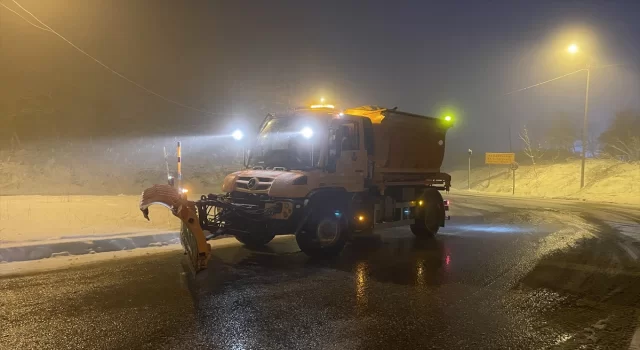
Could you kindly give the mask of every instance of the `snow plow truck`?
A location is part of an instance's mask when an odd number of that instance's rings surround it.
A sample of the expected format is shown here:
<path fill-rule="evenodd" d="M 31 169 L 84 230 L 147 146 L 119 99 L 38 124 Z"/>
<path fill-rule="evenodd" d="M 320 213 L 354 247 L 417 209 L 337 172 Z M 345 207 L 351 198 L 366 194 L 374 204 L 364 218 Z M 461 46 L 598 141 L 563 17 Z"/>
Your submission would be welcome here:
<path fill-rule="evenodd" d="M 451 124 L 450 118 L 435 118 L 374 106 L 365 106 L 337 112 L 331 105 L 316 105 L 285 113 L 267 115 L 260 127 L 257 137 L 248 151 L 244 169 L 227 175 L 222 185 L 222 193 L 204 195 L 198 200 L 188 200 L 182 190 L 171 185 L 156 185 L 143 191 L 140 205 L 143 215 L 148 219 L 150 204 L 166 205 L 182 222 L 181 242 L 193 270 L 197 272 L 206 268 L 211 252 L 208 240 L 221 235 L 232 235 L 243 244 L 254 247 L 267 244 L 277 235 L 293 234 L 302 252 L 313 257 L 329 257 L 339 255 L 346 243 L 360 236 L 372 235 L 376 229 L 407 225 L 417 237 L 432 238 L 445 223 L 449 205 L 439 192 L 450 190 L 451 176 L 440 171 L 445 151 L 445 135 Z"/>

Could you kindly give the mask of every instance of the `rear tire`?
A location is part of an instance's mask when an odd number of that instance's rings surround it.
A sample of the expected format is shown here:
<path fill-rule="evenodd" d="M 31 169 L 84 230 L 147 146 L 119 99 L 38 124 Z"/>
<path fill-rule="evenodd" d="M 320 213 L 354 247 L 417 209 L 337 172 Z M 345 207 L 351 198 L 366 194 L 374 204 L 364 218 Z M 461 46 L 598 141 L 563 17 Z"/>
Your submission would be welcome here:
<path fill-rule="evenodd" d="M 342 251 L 347 241 L 348 233 L 345 223 L 332 212 L 328 212 L 313 220 L 296 234 L 296 241 L 301 250 L 307 255 L 311 257 L 320 258 L 333 257 L 339 255 Z"/>
<path fill-rule="evenodd" d="M 237 233 L 235 236 L 236 240 L 242 243 L 248 247 L 261 247 L 267 244 L 275 237 L 275 233 L 261 232 L 254 232 L 252 233 Z"/>
<path fill-rule="evenodd" d="M 412 232 L 416 237 L 425 238 L 432 238 L 437 234 L 442 221 L 444 218 L 444 205 L 442 197 L 438 191 L 434 189 L 427 189 L 420 198 L 424 203 L 422 209 L 417 212 L 415 223 L 410 226 Z"/>

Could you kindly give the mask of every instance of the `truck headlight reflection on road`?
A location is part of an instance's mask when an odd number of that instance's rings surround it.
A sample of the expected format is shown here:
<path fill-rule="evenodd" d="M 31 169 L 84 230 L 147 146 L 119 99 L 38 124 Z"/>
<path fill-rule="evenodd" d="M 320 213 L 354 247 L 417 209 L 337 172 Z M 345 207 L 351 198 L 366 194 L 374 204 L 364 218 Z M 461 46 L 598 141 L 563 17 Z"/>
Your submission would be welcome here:
<path fill-rule="evenodd" d="M 534 231 L 530 228 L 522 227 L 514 225 L 490 225 L 474 224 L 469 225 L 455 225 L 449 226 L 463 232 L 481 232 L 485 233 L 508 234 L 513 234 L 524 233 Z"/>

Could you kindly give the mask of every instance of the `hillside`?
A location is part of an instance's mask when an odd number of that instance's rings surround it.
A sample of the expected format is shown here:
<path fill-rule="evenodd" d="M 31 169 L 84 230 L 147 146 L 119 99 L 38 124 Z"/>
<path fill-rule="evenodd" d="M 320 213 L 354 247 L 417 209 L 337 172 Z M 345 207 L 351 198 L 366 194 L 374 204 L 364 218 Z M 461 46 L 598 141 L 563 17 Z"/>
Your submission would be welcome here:
<path fill-rule="evenodd" d="M 166 169 L 163 148 L 170 149 L 172 142 L 157 142 L 150 144 L 145 141 L 142 146 L 134 144 L 122 145 L 118 148 L 108 147 L 81 147 L 75 146 L 60 149 L 44 148 L 0 153 L 0 195 L 118 195 L 122 194 L 137 195 L 145 188 L 153 184 L 166 182 Z M 592 159 L 587 161 L 585 189 L 580 190 L 580 161 L 576 160 L 560 163 L 536 165 L 536 173 L 531 165 L 521 164 L 516 173 L 516 195 L 538 197 L 580 199 L 640 205 L 640 163 L 628 164 L 610 160 Z M 185 159 L 183 166 L 185 185 L 193 193 L 207 193 L 219 191 L 221 182 L 225 175 L 240 168 L 239 158 L 234 150 L 217 147 L 206 148 L 188 147 L 198 142 L 185 143 Z M 472 166 L 471 189 L 475 191 L 510 194 L 512 189 L 511 172 L 505 166 Z M 448 171 L 452 176 L 454 189 L 467 191 L 467 168 Z M 175 168 L 175 154 L 170 154 L 169 167 L 172 172 Z"/>
<path fill-rule="evenodd" d="M 170 172 L 175 176 L 175 143 L 170 140 L 143 140 L 138 142 L 120 143 L 114 146 L 114 142 L 106 144 L 89 143 L 71 144 L 55 147 L 44 145 L 13 151 L 0 151 L 0 196 L 5 195 L 105 195 L 138 194 L 153 184 L 167 183 L 167 166 L 164 156 L 164 150 L 168 152 L 167 160 Z M 227 173 L 241 169 L 241 159 L 238 155 L 238 150 L 216 144 L 199 147 L 200 141 L 190 139 L 183 143 L 183 174 L 185 186 L 193 192 L 206 193 L 218 191 L 222 180 Z"/>

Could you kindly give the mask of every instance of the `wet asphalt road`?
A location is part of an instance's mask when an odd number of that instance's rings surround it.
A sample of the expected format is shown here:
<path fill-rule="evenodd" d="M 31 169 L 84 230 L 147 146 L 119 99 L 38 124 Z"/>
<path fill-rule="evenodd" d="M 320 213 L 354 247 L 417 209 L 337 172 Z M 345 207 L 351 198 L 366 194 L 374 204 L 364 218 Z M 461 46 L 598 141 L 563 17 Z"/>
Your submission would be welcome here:
<path fill-rule="evenodd" d="M 543 348 L 628 349 L 640 320 L 640 210 L 592 204 L 457 196 L 452 196 L 452 219 L 435 240 L 416 240 L 406 227 L 382 231 L 379 242 L 359 242 L 348 247 L 340 258 L 332 261 L 312 261 L 298 251 L 293 237 L 279 237 L 261 251 L 251 251 L 236 243 L 213 242 L 215 254 L 208 271 L 192 279 L 184 271 L 180 250 L 105 261 L 67 269 L 0 277 L 0 349 L 313 349 L 384 349 L 417 348 L 456 349 L 538 349 Z"/>

